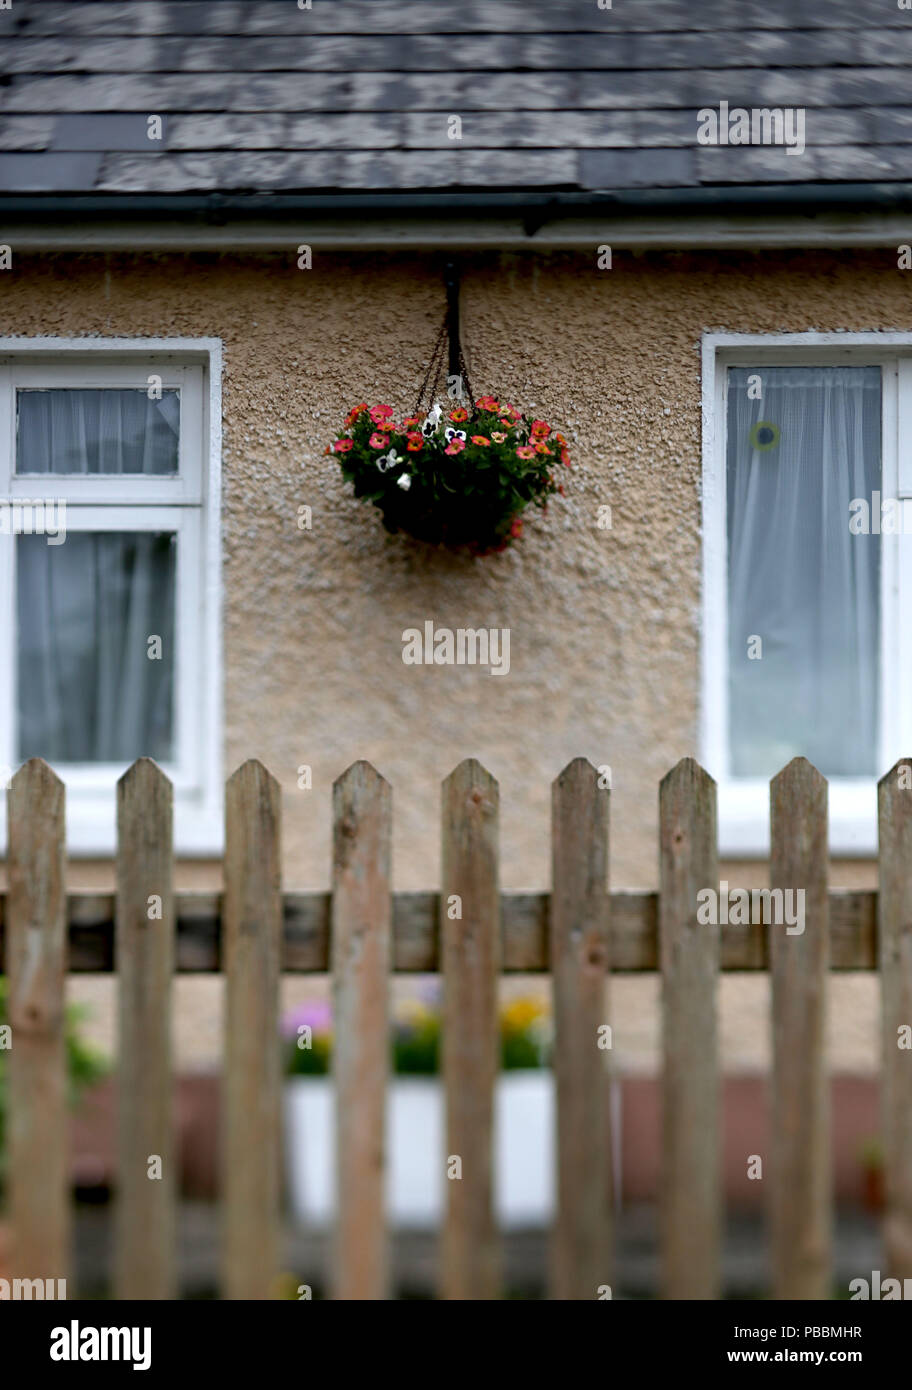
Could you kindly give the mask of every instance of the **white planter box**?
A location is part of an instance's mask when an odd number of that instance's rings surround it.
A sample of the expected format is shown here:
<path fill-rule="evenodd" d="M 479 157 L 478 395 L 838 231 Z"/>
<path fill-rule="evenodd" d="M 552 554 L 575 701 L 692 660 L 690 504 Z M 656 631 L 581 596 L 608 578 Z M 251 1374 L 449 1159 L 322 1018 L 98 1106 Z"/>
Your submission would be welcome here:
<path fill-rule="evenodd" d="M 553 1212 L 554 1162 L 554 1089 L 552 1072 L 545 1070 L 504 1072 L 497 1079 L 495 1119 L 495 1202 L 499 1223 L 504 1229 L 548 1226 Z M 443 1088 L 437 1078 L 392 1077 L 387 1099 L 387 1209 L 393 1226 L 422 1228 L 438 1226 L 442 1217 L 444 1173 Z M 329 1226 L 335 1213 L 334 1106 L 329 1077 L 297 1077 L 288 1079 L 285 1092 L 286 1162 L 291 1209 L 300 1224 Z"/>

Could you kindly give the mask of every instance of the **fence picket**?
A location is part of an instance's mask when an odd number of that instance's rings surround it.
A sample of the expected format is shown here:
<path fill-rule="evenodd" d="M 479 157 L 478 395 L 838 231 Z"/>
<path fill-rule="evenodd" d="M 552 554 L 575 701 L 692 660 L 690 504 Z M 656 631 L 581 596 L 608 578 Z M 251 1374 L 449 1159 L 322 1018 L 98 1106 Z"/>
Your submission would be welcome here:
<path fill-rule="evenodd" d="M 8 1020 L 13 1033 L 8 1062 L 10 1110 L 8 1150 L 9 1199 L 13 1239 L 12 1259 L 14 1277 L 29 1279 L 67 1279 L 70 1249 L 69 1138 L 66 1086 L 64 986 L 66 966 L 65 793 L 63 783 L 45 762 L 34 757 L 17 771 L 8 790 L 8 876 L 6 967 L 9 979 Z"/>
<path fill-rule="evenodd" d="M 900 1050 L 901 1033 L 912 1023 L 912 788 L 909 783 L 912 759 L 901 760 L 883 778 L 878 787 L 879 843 L 878 937 L 882 1008 L 882 1110 L 886 1207 L 884 1225 L 885 1258 L 888 1277 L 912 1279 L 912 1071 L 907 1048 Z"/>
<path fill-rule="evenodd" d="M 282 919 L 280 871 L 280 790 L 277 782 L 257 760 L 248 760 L 231 776 L 226 787 L 225 920 L 226 1026 L 224 1069 L 223 1191 L 224 1195 L 223 1287 L 226 1298 L 249 1300 L 270 1298 L 279 1264 L 280 1232 L 280 1114 L 281 1073 L 278 1031 L 280 946 Z"/>
<path fill-rule="evenodd" d="M 598 773 L 587 760 L 578 757 L 565 768 L 552 785 L 552 833 L 553 879 L 550 924 L 555 1036 L 557 1199 L 552 1274 L 555 1299 L 596 1299 L 599 1287 L 612 1284 L 612 1185 L 607 1051 L 601 1044 L 609 1039 L 598 1031 L 606 1024 L 609 958 L 608 873 L 609 791 L 598 787 Z"/>
<path fill-rule="evenodd" d="M 443 1070 L 446 1111 L 446 1203 L 442 1247 L 442 1289 L 445 1299 L 491 1299 L 499 1294 L 500 1253 L 493 1212 L 492 1183 L 494 1088 L 499 1065 L 497 981 L 500 959 L 500 900 L 498 886 L 498 825 L 499 795 L 497 782 L 475 759 L 463 761 L 442 784 L 442 861 L 441 934 L 444 989 Z"/>
<path fill-rule="evenodd" d="M 827 781 L 805 758 L 794 758 L 771 782 L 771 834 L 770 879 L 772 890 L 804 890 L 805 930 L 789 934 L 785 924 L 770 927 L 773 1067 L 771 1121 L 771 1224 L 774 1298 L 782 1299 L 821 1299 L 830 1296 L 831 1196 L 828 1080 L 824 1050 L 826 978 L 829 965 Z"/>
<path fill-rule="evenodd" d="M 333 1063 L 336 1115 L 336 1157 L 338 1204 L 334 1279 L 338 1299 L 384 1299 L 388 1293 L 388 1244 L 384 1203 L 385 1110 L 389 1064 L 389 976 L 392 910 L 390 886 L 391 823 L 391 788 L 369 762 L 361 761 L 351 766 L 333 786 L 334 832 L 332 942 L 334 1040 Z"/>
<path fill-rule="evenodd" d="M 663 1081 L 662 1258 L 663 1297 L 674 1299 L 712 1299 L 718 1297 L 721 1212 L 716 997 L 720 947 L 719 925 L 697 923 L 697 893 L 704 889 L 719 890 L 716 817 L 716 783 L 692 758 L 684 758 L 664 777 L 659 790 L 660 848 L 659 925 L 663 999 Z"/>
<path fill-rule="evenodd" d="M 441 1292 L 447 1299 L 492 1299 L 500 1293 L 501 1251 L 494 1215 L 493 1145 L 499 1052 L 498 985 L 500 972 L 550 971 L 554 981 L 557 1207 L 552 1254 L 552 1294 L 559 1299 L 597 1298 L 612 1278 L 613 1232 L 608 1054 L 598 1043 L 608 1016 L 609 972 L 661 969 L 663 996 L 662 1296 L 679 1299 L 719 1297 L 721 1213 L 716 993 L 719 970 L 771 970 L 773 1059 L 769 1163 L 773 1297 L 821 1299 L 830 1294 L 832 1189 L 824 1020 L 827 971 L 879 968 L 881 974 L 887 1272 L 896 1279 L 912 1278 L 912 1085 L 905 1032 L 912 1014 L 912 801 L 906 794 L 912 760 L 901 761 L 879 782 L 879 890 L 828 891 L 827 782 L 805 759 L 796 758 L 771 781 L 770 880 L 786 919 L 749 927 L 699 920 L 698 894 L 709 887 L 719 900 L 715 782 L 691 759 L 683 759 L 659 785 L 660 892 L 608 892 L 609 795 L 591 764 L 579 757 L 552 784 L 552 893 L 500 895 L 498 880 L 499 785 L 475 759 L 462 762 L 442 784 L 442 890 L 396 895 L 390 891 L 391 788 L 368 762 L 356 762 L 334 784 L 333 892 L 281 895 L 280 794 L 276 780 L 254 759 L 238 769 L 226 784 L 225 893 L 174 895 L 171 783 L 150 759 L 137 760 L 118 782 L 117 893 L 65 895 L 64 784 L 37 758 L 20 768 L 9 789 L 8 887 L 0 896 L 0 966 L 9 976 L 9 1182 L 13 1278 L 67 1278 L 70 1224 L 64 992 L 66 971 L 117 971 L 119 977 L 118 1196 L 114 1289 L 118 1298 L 161 1299 L 175 1295 L 176 1158 L 173 1141 L 169 997 L 173 970 L 223 970 L 227 979 L 223 1099 L 223 1295 L 233 1299 L 264 1299 L 279 1293 L 281 1077 L 278 1019 L 280 970 L 334 973 L 337 1217 L 332 1292 L 345 1300 L 389 1296 L 389 1237 L 384 1207 L 384 1127 L 389 1065 L 389 973 L 441 970 L 444 984 L 442 1063 L 446 1126 Z M 803 927 L 789 920 L 796 890 L 803 891 Z M 162 1159 L 161 1180 L 148 1173 L 152 1155 Z"/>
<path fill-rule="evenodd" d="M 141 758 L 124 773 L 117 785 L 118 850 L 117 855 L 116 962 L 119 981 L 118 1111 L 118 1199 L 115 1285 L 119 1299 L 167 1299 L 175 1297 L 175 1157 L 173 1141 L 171 1057 L 171 993 L 174 962 L 173 855 L 172 846 L 172 785 L 151 759 Z M 160 1175 L 149 1177 L 152 1155 L 160 1160 Z"/>

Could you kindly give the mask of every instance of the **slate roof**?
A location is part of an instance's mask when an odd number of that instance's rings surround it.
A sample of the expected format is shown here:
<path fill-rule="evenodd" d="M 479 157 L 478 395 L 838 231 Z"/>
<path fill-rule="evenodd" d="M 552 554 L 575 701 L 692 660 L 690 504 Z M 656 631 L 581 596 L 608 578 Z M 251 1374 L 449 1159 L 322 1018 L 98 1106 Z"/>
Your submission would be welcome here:
<path fill-rule="evenodd" d="M 617 0 L 606 10 L 595 0 L 313 0 L 309 11 L 290 0 L 16 0 L 0 14 L 0 194 L 354 193 L 363 191 L 522 190 L 604 191 L 849 183 L 912 183 L 912 14 L 889 0 Z M 806 107 L 806 151 L 801 157 L 770 146 L 701 147 L 696 143 L 697 110 L 725 100 L 735 107 Z M 163 140 L 148 139 L 147 117 L 163 116 Z M 448 116 L 462 119 L 462 140 L 448 138 Z"/>

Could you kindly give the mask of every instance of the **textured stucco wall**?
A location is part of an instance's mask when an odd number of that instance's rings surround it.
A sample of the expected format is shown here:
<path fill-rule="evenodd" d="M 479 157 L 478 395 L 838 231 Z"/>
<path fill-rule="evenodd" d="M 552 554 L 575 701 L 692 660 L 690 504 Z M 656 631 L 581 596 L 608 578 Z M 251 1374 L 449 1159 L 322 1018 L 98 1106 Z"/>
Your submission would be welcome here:
<path fill-rule="evenodd" d="M 896 271 L 895 253 L 695 256 L 616 254 L 612 272 L 598 272 L 592 255 L 465 257 L 463 295 L 464 336 L 474 390 L 498 392 L 556 423 L 568 437 L 574 464 L 566 497 L 532 519 L 518 548 L 481 561 L 428 552 L 405 538 L 387 538 L 373 510 L 353 500 L 326 448 L 347 408 L 361 399 L 411 407 L 442 315 L 440 265 L 425 257 L 316 257 L 312 271 L 298 271 L 291 245 L 287 258 L 20 258 L 0 280 L 3 333 L 221 337 L 225 343 L 223 505 L 227 770 L 251 754 L 262 758 L 286 788 L 284 820 L 287 886 L 316 888 L 328 883 L 330 783 L 356 757 L 369 757 L 394 786 L 394 881 L 400 889 L 437 884 L 439 782 L 463 755 L 480 757 L 501 782 L 502 883 L 506 889 L 543 888 L 549 883 L 549 783 L 568 759 L 580 753 L 613 769 L 612 881 L 619 886 L 652 886 L 656 876 L 655 822 L 658 779 L 680 756 L 696 752 L 699 616 L 700 333 L 705 330 L 909 329 L 912 325 L 912 278 Z M 400 633 L 428 619 L 444 627 L 510 627 L 512 670 L 504 679 L 475 668 L 404 666 Z M 313 506 L 313 532 L 296 530 L 297 507 Z M 295 769 L 312 765 L 314 789 L 298 791 Z M 612 505 L 613 530 L 597 529 L 597 507 Z"/>

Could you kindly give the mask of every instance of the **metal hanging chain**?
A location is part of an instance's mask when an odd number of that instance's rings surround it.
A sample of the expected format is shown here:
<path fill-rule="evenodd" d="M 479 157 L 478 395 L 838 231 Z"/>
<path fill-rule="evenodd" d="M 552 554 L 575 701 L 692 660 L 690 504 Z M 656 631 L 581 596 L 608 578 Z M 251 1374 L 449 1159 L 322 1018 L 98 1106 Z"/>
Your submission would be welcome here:
<path fill-rule="evenodd" d="M 459 375 L 461 387 L 460 402 L 467 396 L 471 409 L 470 413 L 474 415 L 476 408 L 459 334 L 459 279 L 456 267 L 453 263 L 448 263 L 446 270 L 447 309 L 415 407 L 415 413 L 419 412 L 433 371 L 433 382 L 428 400 L 428 410 L 432 407 L 437 396 L 445 356 L 444 345 L 448 341 L 449 377 Z"/>
<path fill-rule="evenodd" d="M 445 316 L 434 347 L 426 374 L 417 398 L 414 413 L 419 414 L 433 371 L 434 375 L 430 394 L 428 398 L 428 410 L 433 404 L 436 396 L 444 358 L 444 344 L 447 336 L 448 320 Z"/>
<path fill-rule="evenodd" d="M 476 409 L 476 405 L 470 382 L 464 355 L 461 345 L 459 351 L 459 371 L 463 388 L 463 395 L 468 398 L 470 409 L 470 416 L 474 416 Z"/>

